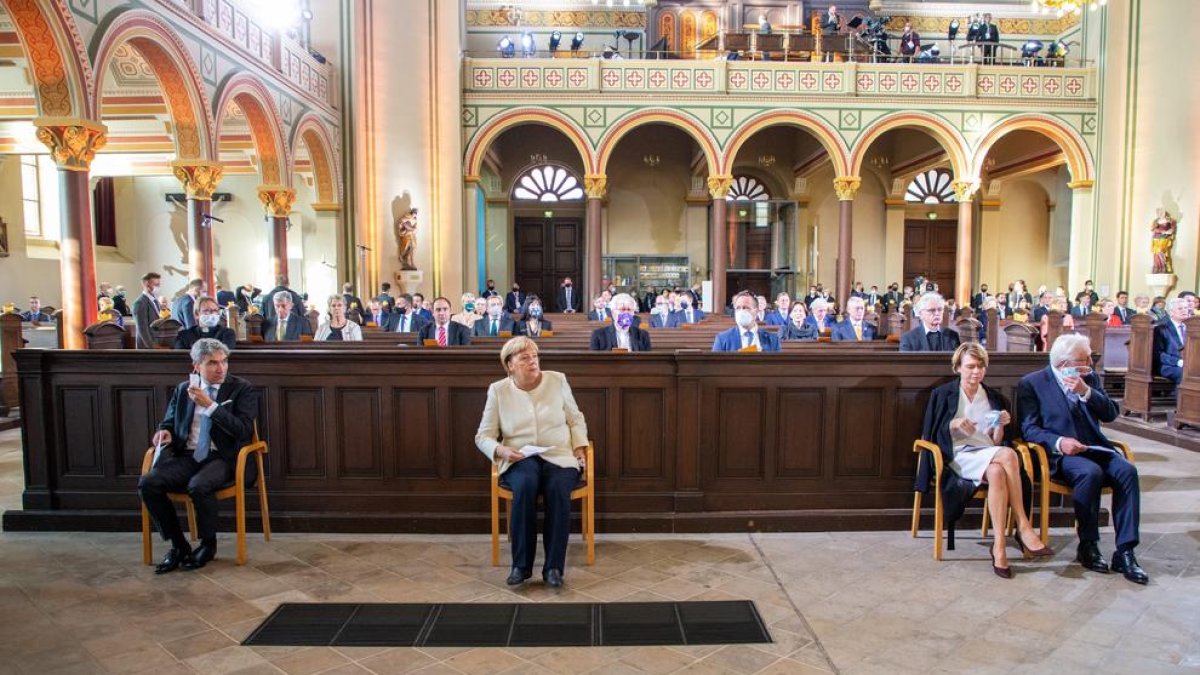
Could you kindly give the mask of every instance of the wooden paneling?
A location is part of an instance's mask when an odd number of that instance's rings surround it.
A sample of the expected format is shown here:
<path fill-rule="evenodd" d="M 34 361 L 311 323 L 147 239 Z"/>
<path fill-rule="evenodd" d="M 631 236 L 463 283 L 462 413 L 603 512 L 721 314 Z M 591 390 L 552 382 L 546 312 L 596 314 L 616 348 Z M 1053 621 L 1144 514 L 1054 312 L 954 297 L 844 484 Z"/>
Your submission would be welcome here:
<path fill-rule="evenodd" d="M 717 392 L 717 408 L 715 416 L 718 420 L 716 458 L 717 478 L 763 478 L 764 460 L 764 414 L 766 395 L 762 389 L 722 389 Z"/>
<path fill-rule="evenodd" d="M 436 441 L 439 422 L 436 405 L 436 391 L 428 389 L 393 389 L 391 420 L 392 424 L 395 462 L 395 472 L 398 477 L 437 477 Z"/>
<path fill-rule="evenodd" d="M 82 387 L 64 387 L 59 390 L 59 409 L 61 418 L 66 422 L 59 427 L 64 455 L 64 474 L 68 476 L 98 476 L 103 474 L 101 458 L 103 440 L 100 412 L 100 389 L 98 385 Z"/>
<path fill-rule="evenodd" d="M 612 447 L 609 442 L 609 420 L 617 418 L 608 414 L 609 389 L 603 388 L 591 388 L 573 387 L 572 392 L 578 407 L 584 416 L 590 437 L 595 447 L 608 449 Z M 619 457 L 614 462 L 609 452 L 597 452 L 595 458 L 594 476 L 604 478 L 615 475 L 611 472 L 614 464 L 620 465 Z"/>
<path fill-rule="evenodd" d="M 334 443 L 338 448 L 338 477 L 383 478 L 381 438 L 382 424 L 381 399 L 379 390 L 374 388 L 338 388 L 336 392 L 337 400 L 337 421 L 338 437 Z"/>
<path fill-rule="evenodd" d="M 623 389 L 621 393 L 622 445 L 621 478 L 665 478 L 666 442 L 666 429 L 667 415 L 664 391 L 655 389 Z"/>
<path fill-rule="evenodd" d="M 487 388 L 470 389 L 462 388 L 454 388 L 449 393 L 449 410 L 444 419 L 452 421 L 449 425 L 452 461 L 451 478 L 476 478 L 487 475 L 488 467 L 488 460 L 478 449 L 474 440 L 487 396 Z"/>
<path fill-rule="evenodd" d="M 140 474 L 144 456 L 162 414 L 155 400 L 154 387 L 114 387 L 112 396 L 115 408 L 114 417 L 117 421 L 114 431 L 117 449 L 117 464 L 115 472 L 117 476 L 135 477 Z"/>
<path fill-rule="evenodd" d="M 317 388 L 289 388 L 281 390 L 282 419 L 280 428 L 281 444 L 286 450 L 284 457 L 284 476 L 288 478 L 305 477 L 327 477 L 325 429 L 324 406 L 324 390 Z"/>
<path fill-rule="evenodd" d="M 931 394 L 931 388 L 898 388 L 894 394 L 895 406 L 895 413 L 892 417 L 892 429 L 891 442 L 893 461 L 891 475 L 898 478 L 915 475 L 917 460 L 915 453 L 911 452 L 912 439 L 919 437 L 923 426 L 924 412 Z"/>
<path fill-rule="evenodd" d="M 827 413 L 825 402 L 826 389 L 789 389 L 779 389 L 776 417 L 775 475 L 780 478 L 814 478 L 822 476 L 822 464 L 821 459 L 825 451 L 824 419 Z"/>
<path fill-rule="evenodd" d="M 955 256 L 957 248 L 957 220 L 930 220 L 909 219 L 905 221 L 904 246 L 904 279 L 910 280 L 920 275 L 937 284 L 943 295 L 954 288 L 956 272 L 955 267 Z"/>
<path fill-rule="evenodd" d="M 856 388 L 839 391 L 838 407 L 836 476 L 840 478 L 851 477 L 880 477 L 883 447 L 882 441 L 883 389 Z"/>

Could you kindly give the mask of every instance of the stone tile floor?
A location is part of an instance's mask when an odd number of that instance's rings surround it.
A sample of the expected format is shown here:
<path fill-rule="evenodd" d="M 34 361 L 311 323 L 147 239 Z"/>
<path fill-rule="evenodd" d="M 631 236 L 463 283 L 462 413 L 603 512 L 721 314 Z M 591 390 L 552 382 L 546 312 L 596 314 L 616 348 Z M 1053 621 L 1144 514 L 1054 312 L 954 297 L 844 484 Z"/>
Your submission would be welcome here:
<path fill-rule="evenodd" d="M 990 574 L 986 545 L 969 532 L 960 533 L 959 547 L 939 563 L 932 560 L 929 534 L 913 540 L 906 532 L 679 535 L 600 535 L 595 567 L 583 567 L 581 545 L 572 544 L 565 590 L 553 592 L 536 583 L 512 592 L 503 584 L 507 569 L 490 567 L 485 536 L 277 535 L 270 544 L 251 538 L 249 565 L 239 568 L 229 560 L 233 542 L 223 536 L 220 559 L 202 571 L 157 577 L 140 563 L 139 534 L 0 533 L 0 673 L 493 673 L 803 673 L 1200 672 L 1200 455 L 1167 446 L 1119 436 L 1134 443 L 1143 477 L 1142 562 L 1154 579 L 1148 587 L 1134 586 L 1118 576 L 1087 573 L 1071 563 L 1075 541 L 1070 530 L 1055 531 L 1052 544 L 1062 552 L 1047 563 L 1023 563 L 1013 550 L 1014 580 L 1004 581 Z M 237 644 L 281 601 L 378 601 L 537 602 L 746 598 L 754 600 L 770 628 L 775 644 L 692 647 L 457 649 L 242 648 Z M 21 484 L 19 432 L 0 432 L 0 509 L 18 507 Z M 1101 547 L 1111 553 L 1111 533 Z"/>

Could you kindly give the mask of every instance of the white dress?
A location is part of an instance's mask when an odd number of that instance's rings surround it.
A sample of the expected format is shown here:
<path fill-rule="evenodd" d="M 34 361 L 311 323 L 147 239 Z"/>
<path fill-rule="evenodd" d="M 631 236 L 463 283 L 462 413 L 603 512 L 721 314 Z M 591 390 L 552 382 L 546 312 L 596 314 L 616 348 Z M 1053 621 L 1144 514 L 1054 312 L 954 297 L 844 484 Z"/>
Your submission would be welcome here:
<path fill-rule="evenodd" d="M 973 422 L 976 428 L 975 432 L 968 436 L 952 430 L 951 435 L 953 443 L 954 457 L 951 466 L 962 478 L 973 481 L 977 485 L 981 484 L 987 467 L 1001 447 L 995 445 L 989 433 L 984 430 L 987 415 L 992 409 L 986 391 L 980 386 L 973 400 L 968 400 L 966 393 L 960 389 L 959 403 L 954 419 L 967 418 Z"/>

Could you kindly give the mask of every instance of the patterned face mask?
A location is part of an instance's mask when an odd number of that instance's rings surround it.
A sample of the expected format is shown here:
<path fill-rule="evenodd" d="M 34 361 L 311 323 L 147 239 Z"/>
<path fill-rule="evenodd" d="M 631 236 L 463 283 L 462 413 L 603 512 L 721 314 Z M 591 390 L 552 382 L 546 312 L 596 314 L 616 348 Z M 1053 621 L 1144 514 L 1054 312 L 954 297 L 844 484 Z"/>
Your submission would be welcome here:
<path fill-rule="evenodd" d="M 626 312 L 620 312 L 616 318 L 616 325 L 623 330 L 627 330 L 633 323 L 633 317 L 632 313 Z"/>

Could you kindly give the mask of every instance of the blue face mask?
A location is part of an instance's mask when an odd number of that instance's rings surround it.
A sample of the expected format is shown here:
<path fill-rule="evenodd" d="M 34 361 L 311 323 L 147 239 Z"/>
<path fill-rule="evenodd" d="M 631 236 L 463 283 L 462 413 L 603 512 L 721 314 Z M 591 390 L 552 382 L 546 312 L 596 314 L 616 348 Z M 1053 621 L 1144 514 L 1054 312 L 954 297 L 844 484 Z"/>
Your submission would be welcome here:
<path fill-rule="evenodd" d="M 544 312 L 540 306 L 532 306 L 529 310 L 530 315 L 536 318 L 540 318 Z"/>
<path fill-rule="evenodd" d="M 467 312 L 473 312 L 475 308 L 475 303 L 471 302 L 466 302 L 468 303 L 465 303 L 464 307 Z"/>
<path fill-rule="evenodd" d="M 685 310 L 689 308 L 689 302 L 686 300 L 681 300 L 679 303 L 681 309 Z"/>
<path fill-rule="evenodd" d="M 623 330 L 627 330 L 633 324 L 633 317 L 632 313 L 626 312 L 620 312 L 616 318 L 616 325 Z"/>

